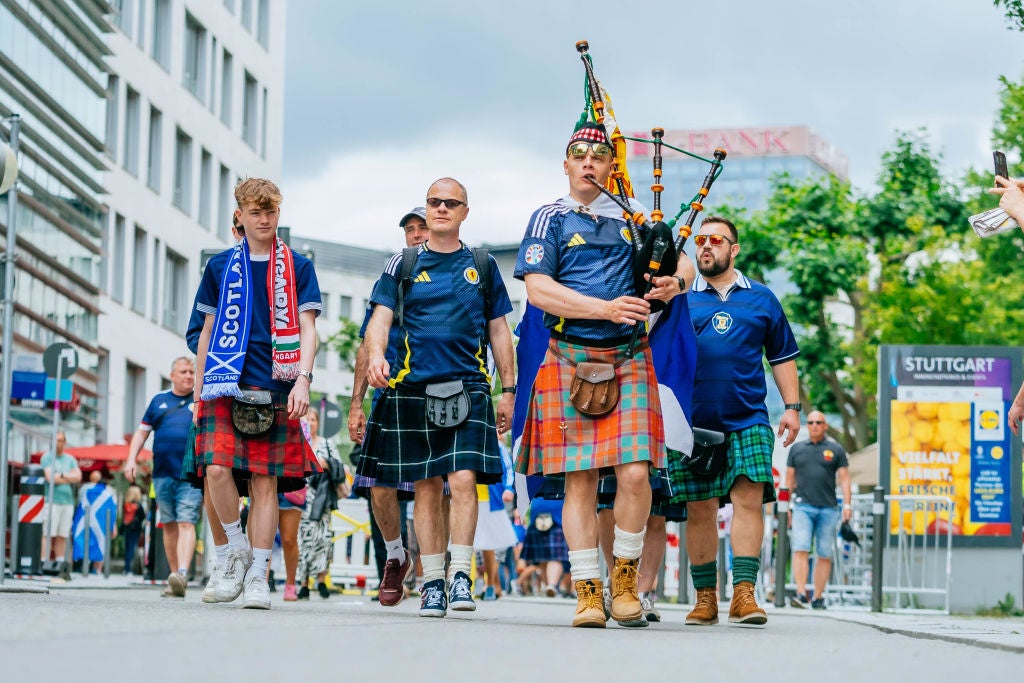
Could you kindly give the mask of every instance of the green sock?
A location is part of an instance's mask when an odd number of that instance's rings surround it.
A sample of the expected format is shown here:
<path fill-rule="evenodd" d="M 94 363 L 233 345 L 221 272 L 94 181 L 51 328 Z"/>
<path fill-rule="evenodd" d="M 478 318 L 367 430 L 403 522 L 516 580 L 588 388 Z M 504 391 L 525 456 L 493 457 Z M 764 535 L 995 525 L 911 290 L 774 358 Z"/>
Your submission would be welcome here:
<path fill-rule="evenodd" d="M 711 562 L 699 565 L 691 565 L 690 572 L 695 589 L 710 588 L 715 588 L 717 585 L 717 560 Z"/>
<path fill-rule="evenodd" d="M 733 559 L 733 585 L 743 582 L 756 583 L 757 576 L 760 565 L 760 558 L 756 556 L 750 557 L 745 557 L 735 556 Z"/>

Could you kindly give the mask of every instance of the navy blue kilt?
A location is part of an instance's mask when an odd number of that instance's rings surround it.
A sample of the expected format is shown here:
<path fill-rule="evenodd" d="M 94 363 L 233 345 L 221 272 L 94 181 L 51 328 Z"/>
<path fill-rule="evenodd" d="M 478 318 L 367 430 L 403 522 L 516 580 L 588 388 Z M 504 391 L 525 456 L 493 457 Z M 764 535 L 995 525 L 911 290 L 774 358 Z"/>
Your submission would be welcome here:
<path fill-rule="evenodd" d="M 686 521 L 685 504 L 669 504 L 672 497 L 672 485 L 668 468 L 654 470 L 649 478 L 652 491 L 652 514 L 666 517 L 667 521 Z M 598 488 L 598 510 L 607 509 L 613 509 L 615 497 L 617 490 L 617 481 L 614 475 L 601 478 Z"/>
<path fill-rule="evenodd" d="M 439 428 L 429 423 L 426 414 L 426 399 L 423 387 L 406 387 L 386 388 L 375 404 L 368 422 L 357 473 L 382 485 L 419 481 L 463 470 L 476 471 L 478 484 L 490 484 L 500 482 L 503 471 L 497 436 L 493 406 L 488 385 L 484 384 L 466 384 L 470 399 L 469 417 L 456 428 Z"/>
<path fill-rule="evenodd" d="M 542 532 L 532 525 L 528 528 L 521 555 L 521 559 L 530 564 L 549 561 L 568 561 L 568 547 L 561 526 L 555 523 L 548 531 Z"/>
<path fill-rule="evenodd" d="M 362 458 L 362 444 L 356 443 L 350 454 L 350 458 L 357 471 L 353 478 L 352 489 L 356 496 L 369 500 L 371 495 L 370 491 L 372 487 L 379 486 L 397 489 L 397 497 L 399 501 L 410 501 L 414 499 L 414 486 L 412 482 L 388 483 L 378 483 L 375 479 L 358 474 L 359 465 Z"/>

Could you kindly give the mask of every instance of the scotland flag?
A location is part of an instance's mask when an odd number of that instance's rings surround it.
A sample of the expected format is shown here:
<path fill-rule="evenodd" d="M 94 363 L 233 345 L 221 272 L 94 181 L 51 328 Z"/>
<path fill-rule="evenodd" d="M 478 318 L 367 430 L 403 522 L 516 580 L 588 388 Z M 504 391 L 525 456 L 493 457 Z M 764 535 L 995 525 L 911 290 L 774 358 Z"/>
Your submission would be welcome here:
<path fill-rule="evenodd" d="M 72 527 L 73 545 L 73 558 L 76 562 L 84 557 L 85 524 L 89 523 L 89 561 L 103 561 L 106 535 L 114 529 L 117 522 L 117 504 L 111 487 L 100 483 L 90 486 L 86 486 L 81 489 L 79 503 L 76 508 Z M 88 520 L 85 515 L 86 504 L 90 505 Z M 107 521 L 109 512 L 109 527 Z"/>

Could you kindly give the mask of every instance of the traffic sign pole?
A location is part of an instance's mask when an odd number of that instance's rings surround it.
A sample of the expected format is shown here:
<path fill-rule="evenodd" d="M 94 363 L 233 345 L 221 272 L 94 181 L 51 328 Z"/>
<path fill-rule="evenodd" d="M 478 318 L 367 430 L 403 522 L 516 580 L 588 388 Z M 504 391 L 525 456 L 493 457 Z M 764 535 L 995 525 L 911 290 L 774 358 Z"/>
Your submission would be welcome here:
<path fill-rule="evenodd" d="M 6 570 L 6 542 L 8 499 L 7 494 L 8 484 L 7 480 L 9 456 L 10 400 L 12 377 L 14 284 L 16 236 L 17 186 L 15 182 L 8 188 L 7 207 L 7 223 L 6 246 L 4 255 L 2 352 L 2 360 L 0 360 L 0 403 L 0 587 L 4 584 Z M 19 144 L 20 116 L 14 114 L 9 119 L 9 147 L 16 161 Z"/>

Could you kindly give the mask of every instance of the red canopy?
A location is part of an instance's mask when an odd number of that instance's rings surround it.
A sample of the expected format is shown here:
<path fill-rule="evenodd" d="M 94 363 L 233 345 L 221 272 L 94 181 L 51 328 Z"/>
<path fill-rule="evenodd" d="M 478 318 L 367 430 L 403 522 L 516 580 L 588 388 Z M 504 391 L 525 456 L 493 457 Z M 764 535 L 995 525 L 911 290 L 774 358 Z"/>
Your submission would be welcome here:
<path fill-rule="evenodd" d="M 128 444 L 98 444 L 94 446 L 80 447 L 66 447 L 64 452 L 78 459 L 79 467 L 83 472 L 90 472 L 94 470 L 105 470 L 111 473 L 119 470 L 128 457 L 130 448 Z M 152 461 L 152 451 L 143 448 L 139 455 L 139 461 Z M 41 460 L 42 452 L 31 454 L 31 461 L 37 463 Z"/>

